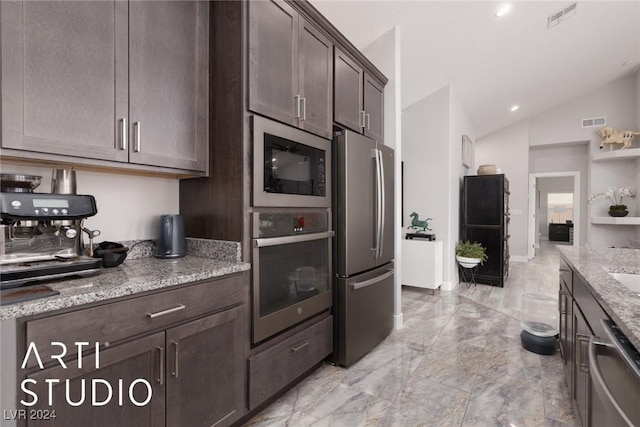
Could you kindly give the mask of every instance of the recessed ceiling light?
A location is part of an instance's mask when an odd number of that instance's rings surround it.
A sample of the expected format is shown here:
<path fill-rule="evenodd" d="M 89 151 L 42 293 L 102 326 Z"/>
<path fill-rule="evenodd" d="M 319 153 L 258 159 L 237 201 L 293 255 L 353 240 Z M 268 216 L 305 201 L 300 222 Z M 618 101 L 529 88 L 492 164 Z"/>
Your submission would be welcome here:
<path fill-rule="evenodd" d="M 519 106 L 517 105 L 515 105 L 511 107 L 510 110 L 512 112 L 514 112 L 518 110 L 519 108 Z"/>
<path fill-rule="evenodd" d="M 495 14 L 496 17 L 501 17 L 505 15 L 509 12 L 511 8 L 511 4 L 507 3 L 500 7 Z"/>

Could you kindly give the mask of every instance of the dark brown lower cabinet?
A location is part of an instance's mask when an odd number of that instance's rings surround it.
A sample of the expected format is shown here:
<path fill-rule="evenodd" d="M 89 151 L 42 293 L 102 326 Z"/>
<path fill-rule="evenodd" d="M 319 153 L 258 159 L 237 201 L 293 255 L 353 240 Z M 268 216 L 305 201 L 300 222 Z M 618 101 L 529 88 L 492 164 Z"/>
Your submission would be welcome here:
<path fill-rule="evenodd" d="M 241 415 L 244 404 L 244 365 L 242 331 L 244 323 L 242 319 L 243 307 L 239 306 L 179 326 L 100 351 L 99 356 L 99 368 L 95 367 L 95 354 L 82 358 L 82 368 L 78 368 L 77 360 L 71 359 L 65 368 L 57 366 L 30 374 L 27 379 L 37 381 L 31 389 L 38 397 L 38 403 L 30 409 L 42 412 L 43 416 L 54 411 L 56 418 L 42 421 L 29 420 L 27 426 L 45 426 L 138 427 L 149 426 L 193 427 L 228 426 Z M 57 380 L 52 388 L 51 399 L 54 406 L 49 406 L 48 378 Z M 27 395 L 24 400 L 32 401 L 32 395 Z"/>
<path fill-rule="evenodd" d="M 153 427 L 165 425 L 165 390 L 161 371 L 165 339 L 164 331 L 140 339 L 101 350 L 99 354 L 99 369 L 95 367 L 95 355 L 82 357 L 82 368 L 78 367 L 77 359 L 66 362 L 66 369 L 60 365 L 39 371 L 27 376 L 27 381 L 34 380 L 35 384 L 29 384 L 28 389 L 35 393 L 38 399 L 36 404 L 27 408 L 27 426 L 82 426 L 103 427 L 124 426 Z M 151 388 L 151 400 L 146 404 L 139 406 L 147 400 L 149 390 L 142 380 L 146 381 Z M 31 403 L 34 399 L 33 394 L 24 395 L 24 400 Z M 49 383 L 53 384 L 49 395 Z M 131 388 L 133 400 L 128 393 Z"/>
<path fill-rule="evenodd" d="M 166 371 L 167 383 L 167 426 L 224 426 L 229 425 L 238 418 L 243 407 L 244 364 L 246 360 L 242 353 L 243 343 L 238 337 L 242 336 L 242 322 L 240 317 L 243 312 L 242 307 L 237 307 L 168 330 L 166 334 L 167 358 Z"/>
<path fill-rule="evenodd" d="M 574 358 L 575 362 L 574 367 L 574 377 L 573 381 L 574 397 L 575 403 L 583 426 L 589 426 L 590 387 L 588 349 L 589 339 L 593 334 L 584 316 L 574 300 L 573 307 L 573 311 L 574 345 L 575 349 Z"/>
<path fill-rule="evenodd" d="M 41 353 L 45 368 L 41 370 L 37 363 L 32 363 L 19 373 L 19 382 L 25 381 L 31 393 L 18 390 L 18 398 L 30 403 L 38 396 L 34 405 L 18 407 L 27 410 L 27 417 L 19 419 L 18 426 L 95 427 L 192 427 L 229 426 L 246 413 L 247 358 L 249 347 L 249 337 L 246 304 L 248 297 L 248 272 L 240 274 L 55 315 L 26 319 L 22 327 L 27 343 L 32 342 Z M 60 353 L 59 346 L 50 345 L 52 340 L 67 344 L 68 351 L 62 365 L 51 357 Z M 76 342 L 91 342 L 77 355 Z M 94 342 L 100 342 L 99 352 L 95 351 Z M 84 329 L 76 327 L 79 322 L 85 325 Z M 18 353 L 26 354 L 26 348 Z"/>
<path fill-rule="evenodd" d="M 573 299 L 566 283 L 561 276 L 560 280 L 559 301 L 559 346 L 570 395 L 573 391 L 571 385 L 574 377 L 573 368 L 573 345 L 574 341 L 573 332 Z"/>

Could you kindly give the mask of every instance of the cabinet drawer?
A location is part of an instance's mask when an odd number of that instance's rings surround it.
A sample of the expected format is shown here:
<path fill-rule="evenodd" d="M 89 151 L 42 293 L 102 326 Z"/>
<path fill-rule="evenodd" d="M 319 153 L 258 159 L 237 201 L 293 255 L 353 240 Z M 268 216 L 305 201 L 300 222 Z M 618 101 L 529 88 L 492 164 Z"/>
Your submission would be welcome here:
<path fill-rule="evenodd" d="M 252 409 L 276 393 L 323 359 L 331 353 L 333 341 L 333 318 L 330 316 L 294 335 L 288 339 L 265 351 L 249 358 L 249 408 Z"/>
<path fill-rule="evenodd" d="M 177 289 L 139 297 L 30 321 L 26 323 L 26 344 L 35 343 L 42 360 L 46 364 L 52 354 L 58 355 L 62 352 L 60 346 L 52 346 L 50 342 L 55 341 L 65 344 L 67 349 L 67 357 L 77 353 L 76 342 L 89 342 L 89 350 L 98 342 L 102 345 L 160 328 L 206 313 L 211 312 L 236 304 L 242 303 L 244 290 L 243 281 L 247 279 L 245 274 L 222 279 L 209 281 Z M 35 358 L 31 357 L 27 366 L 31 367 L 37 364 Z"/>

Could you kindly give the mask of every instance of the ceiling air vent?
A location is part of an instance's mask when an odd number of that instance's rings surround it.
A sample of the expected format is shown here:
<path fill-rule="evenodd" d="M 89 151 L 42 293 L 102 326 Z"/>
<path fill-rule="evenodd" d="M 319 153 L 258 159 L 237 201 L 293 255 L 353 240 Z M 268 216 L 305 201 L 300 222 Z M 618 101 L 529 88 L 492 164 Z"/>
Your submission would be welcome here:
<path fill-rule="evenodd" d="M 559 24 L 565 20 L 571 17 L 576 14 L 577 3 L 574 3 L 549 16 L 548 19 L 547 28 L 549 29 Z"/>
<path fill-rule="evenodd" d="M 590 118 L 582 119 L 582 128 L 594 127 L 598 127 L 606 125 L 606 117 L 597 117 L 593 118 Z"/>

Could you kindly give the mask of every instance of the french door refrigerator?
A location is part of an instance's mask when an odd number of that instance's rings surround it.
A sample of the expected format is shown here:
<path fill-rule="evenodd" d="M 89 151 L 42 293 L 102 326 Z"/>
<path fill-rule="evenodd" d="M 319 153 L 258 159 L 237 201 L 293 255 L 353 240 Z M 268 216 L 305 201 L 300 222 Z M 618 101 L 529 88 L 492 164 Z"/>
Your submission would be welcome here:
<path fill-rule="evenodd" d="M 335 158 L 336 190 L 334 194 L 335 255 L 336 277 L 334 297 L 334 318 L 335 324 L 333 361 L 346 367 L 359 359 L 380 343 L 393 329 L 394 299 L 394 153 L 391 148 L 354 132 L 342 131 L 335 136 Z"/>

